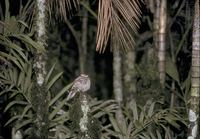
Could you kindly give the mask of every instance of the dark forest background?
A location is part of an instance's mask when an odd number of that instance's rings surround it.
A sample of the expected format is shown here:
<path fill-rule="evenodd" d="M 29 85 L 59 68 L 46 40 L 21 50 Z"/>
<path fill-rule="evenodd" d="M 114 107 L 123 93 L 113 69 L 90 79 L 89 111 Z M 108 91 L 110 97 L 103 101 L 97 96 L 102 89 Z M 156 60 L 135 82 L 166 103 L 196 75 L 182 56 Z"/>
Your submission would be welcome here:
<path fill-rule="evenodd" d="M 37 39 L 36 15 L 38 12 L 34 2 L 26 0 L 0 0 L 0 92 L 0 138 L 9 139 L 9 138 L 18 139 L 15 135 L 19 134 L 20 138 L 54 138 L 59 139 L 72 138 L 77 139 L 81 138 L 88 139 L 87 135 L 92 139 L 102 138 L 103 139 L 117 138 L 124 139 L 182 139 L 187 137 L 188 133 L 188 114 L 190 101 L 192 54 L 194 8 L 195 0 L 167 0 L 165 40 L 161 43 L 165 44 L 165 80 L 164 84 L 160 81 L 158 64 L 159 62 L 158 54 L 159 32 L 155 27 L 156 15 L 156 2 L 160 2 L 163 0 L 152 0 L 142 1 L 136 0 L 140 10 L 139 14 L 134 16 L 138 17 L 138 27 L 134 32 L 124 18 L 122 21 L 127 27 L 135 41 L 131 49 L 123 50 L 122 46 L 117 46 L 112 39 L 111 35 L 108 39 L 104 54 L 96 50 L 97 40 L 97 33 L 99 22 L 98 13 L 99 1 L 95 0 L 81 0 L 78 4 L 77 0 L 67 1 L 73 5 L 66 12 L 65 18 L 61 16 L 59 11 L 62 7 L 55 2 L 53 6 L 47 11 L 45 22 L 46 30 L 45 37 L 45 43 L 40 43 Z M 88 115 L 88 119 L 87 132 L 80 130 L 80 119 L 85 113 L 81 112 L 82 100 L 82 95 L 78 94 L 74 99 L 67 102 L 65 100 L 70 89 L 72 81 L 82 73 L 89 75 L 91 82 L 91 88 L 86 94 L 90 111 Z M 48 79 L 45 79 L 45 84 L 42 89 L 37 89 L 36 80 L 37 70 L 34 68 L 35 58 L 39 53 L 45 53 L 46 68 Z M 43 115 L 46 119 L 47 125 L 40 130 L 45 131 L 44 135 L 39 134 L 37 120 L 39 106 L 45 106 L 46 113 Z M 41 92 L 45 92 L 48 103 L 43 104 L 36 94 Z M 119 38 L 123 37 L 123 34 L 117 33 Z M 45 45 L 45 51 L 42 46 Z M 123 17 L 122 13 L 119 17 Z"/>

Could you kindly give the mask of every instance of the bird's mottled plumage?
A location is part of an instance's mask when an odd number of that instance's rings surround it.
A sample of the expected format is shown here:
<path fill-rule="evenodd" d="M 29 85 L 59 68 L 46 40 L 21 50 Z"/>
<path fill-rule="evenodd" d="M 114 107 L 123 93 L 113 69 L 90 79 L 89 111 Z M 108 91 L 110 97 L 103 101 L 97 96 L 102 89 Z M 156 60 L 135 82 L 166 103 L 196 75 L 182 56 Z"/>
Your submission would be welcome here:
<path fill-rule="evenodd" d="M 71 88 L 68 95 L 67 100 L 68 100 L 74 97 L 75 96 L 77 92 L 85 92 L 89 90 L 91 85 L 91 82 L 89 77 L 87 77 L 89 76 L 85 74 L 81 74 L 80 76 L 75 79 Z"/>

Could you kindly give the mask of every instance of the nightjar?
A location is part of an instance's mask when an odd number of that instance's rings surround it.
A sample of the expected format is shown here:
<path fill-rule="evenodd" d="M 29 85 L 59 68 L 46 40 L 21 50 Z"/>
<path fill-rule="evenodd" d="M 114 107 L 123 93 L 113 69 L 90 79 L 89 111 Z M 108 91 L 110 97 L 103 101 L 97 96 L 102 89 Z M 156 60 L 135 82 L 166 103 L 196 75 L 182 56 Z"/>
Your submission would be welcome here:
<path fill-rule="evenodd" d="M 67 97 L 67 101 L 68 100 L 72 98 L 76 95 L 77 92 L 85 92 L 89 90 L 91 85 L 91 82 L 89 76 L 85 74 L 81 74 L 80 76 L 75 79 L 71 88 Z"/>

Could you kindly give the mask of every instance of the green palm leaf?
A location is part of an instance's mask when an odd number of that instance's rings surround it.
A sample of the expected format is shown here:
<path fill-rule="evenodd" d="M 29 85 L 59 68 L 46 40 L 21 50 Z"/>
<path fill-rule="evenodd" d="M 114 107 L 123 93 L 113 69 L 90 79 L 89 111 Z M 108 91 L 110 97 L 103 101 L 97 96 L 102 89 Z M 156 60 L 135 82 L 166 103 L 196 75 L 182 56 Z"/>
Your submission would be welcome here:
<path fill-rule="evenodd" d="M 49 107 L 53 105 L 57 100 L 58 102 L 58 100 L 63 94 L 67 92 L 67 89 L 68 91 L 71 86 L 72 86 L 72 82 L 71 84 L 65 86 L 56 96 L 52 99 L 51 100 L 49 103 Z"/>
<path fill-rule="evenodd" d="M 47 90 L 49 90 L 56 81 L 62 76 L 63 72 L 59 72 L 61 73 L 56 74 L 52 80 L 48 82 L 50 83 L 47 84 Z"/>
<path fill-rule="evenodd" d="M 16 100 L 12 101 L 8 104 L 4 110 L 4 112 L 5 112 L 13 106 L 20 105 L 28 105 L 28 103 L 24 101 L 19 100 Z"/>

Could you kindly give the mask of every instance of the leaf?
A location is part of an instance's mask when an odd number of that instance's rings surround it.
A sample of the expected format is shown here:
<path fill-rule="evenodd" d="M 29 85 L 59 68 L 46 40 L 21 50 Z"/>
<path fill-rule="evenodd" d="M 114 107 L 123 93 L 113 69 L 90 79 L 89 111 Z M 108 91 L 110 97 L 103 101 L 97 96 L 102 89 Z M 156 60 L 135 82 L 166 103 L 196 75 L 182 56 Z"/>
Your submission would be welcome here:
<path fill-rule="evenodd" d="M 24 70 L 24 68 L 25 62 L 23 60 L 15 51 L 11 49 L 10 51 L 13 56 L 17 59 L 21 66 L 21 68 L 22 66 Z"/>
<path fill-rule="evenodd" d="M 176 128 L 178 129 L 180 127 L 173 118 L 175 118 L 171 116 L 167 116 L 166 118 L 165 116 L 165 120 L 170 124 Z"/>
<path fill-rule="evenodd" d="M 151 130 L 149 130 L 147 131 L 151 138 L 152 139 L 157 139 L 154 134 L 153 134 Z"/>
<path fill-rule="evenodd" d="M 51 76 L 56 64 L 55 62 L 53 65 L 46 76 L 45 80 L 46 84 L 49 80 L 50 76 Z"/>
<path fill-rule="evenodd" d="M 9 6 L 10 8 L 9 1 L 7 0 L 5 2 L 5 8 L 6 6 L 5 11 L 5 20 L 9 20 L 10 15 L 9 8 L 10 10 Z"/>
<path fill-rule="evenodd" d="M 177 49 L 175 53 L 175 57 L 176 59 L 180 51 L 183 46 L 183 44 L 185 41 L 188 34 L 191 29 L 192 25 L 192 23 L 188 25 L 186 30 L 183 35 L 180 41 L 179 42 L 178 47 L 177 45 Z"/>
<path fill-rule="evenodd" d="M 29 28 L 28 25 L 29 24 L 27 24 L 23 21 L 21 20 L 17 21 L 27 28 Z"/>
<path fill-rule="evenodd" d="M 13 90 L 12 89 L 12 93 L 9 97 L 9 99 L 10 99 L 16 96 L 16 95 L 20 94 L 20 92 L 16 90 L 17 91 Z"/>
<path fill-rule="evenodd" d="M 119 130 L 118 124 L 115 118 L 111 115 L 109 115 L 109 119 L 115 131 L 119 132 L 120 134 L 120 128 Z"/>
<path fill-rule="evenodd" d="M 54 119 L 52 119 L 53 122 L 57 122 L 61 121 L 63 123 L 67 121 L 68 119 L 69 121 L 69 114 L 70 113 L 66 112 L 64 114 L 59 116 Z"/>
<path fill-rule="evenodd" d="M 131 109 L 133 113 L 133 117 L 134 121 L 137 121 L 139 118 L 138 114 L 136 101 L 133 99 L 132 99 L 130 103 L 129 109 L 130 108 Z"/>
<path fill-rule="evenodd" d="M 54 128 L 60 124 L 56 122 L 51 122 L 49 125 L 50 130 L 51 129 Z"/>
<path fill-rule="evenodd" d="M 32 107 L 30 104 L 26 106 L 23 111 L 21 115 L 21 119 L 23 119 L 26 114 Z"/>
<path fill-rule="evenodd" d="M 180 83 L 179 76 L 179 72 L 178 74 L 177 68 L 175 64 L 175 62 L 174 64 L 170 58 L 167 58 L 166 65 L 166 73 L 176 81 L 179 83 Z"/>
<path fill-rule="evenodd" d="M 34 83 L 32 82 L 31 81 L 30 85 L 27 90 L 26 94 L 24 94 L 26 97 L 26 99 L 29 103 L 32 97 L 31 95 L 32 87 Z"/>
<path fill-rule="evenodd" d="M 24 34 L 12 34 L 12 36 L 17 38 L 21 40 L 26 44 L 27 44 L 33 47 L 34 48 L 40 53 L 44 52 L 45 50 L 44 46 L 43 46 L 35 41 L 31 39 L 31 38 Z"/>
<path fill-rule="evenodd" d="M 11 84 L 9 88 L 4 90 L 0 92 L 0 96 L 1 96 L 8 92 L 9 93 L 14 86 L 14 84 Z"/>
<path fill-rule="evenodd" d="M 22 86 L 24 95 L 26 93 L 28 93 L 27 89 L 28 91 L 32 85 L 31 82 L 32 71 L 32 67 L 29 63 L 28 65 L 27 76 L 26 74 L 24 85 Z"/>
<path fill-rule="evenodd" d="M 112 135 L 116 137 L 120 136 L 118 135 L 120 134 L 114 131 L 109 129 L 109 128 L 113 126 L 110 124 L 108 125 L 102 126 L 102 132 L 106 132 L 105 131 L 107 132 L 108 135 Z M 102 134 L 102 136 L 106 134 L 106 133 L 104 134 Z"/>
<path fill-rule="evenodd" d="M 6 42 L 8 43 L 7 46 L 18 52 L 19 55 L 27 62 L 28 62 L 27 58 L 23 52 L 23 49 L 19 46 L 15 44 L 10 41 Z"/>
<path fill-rule="evenodd" d="M 13 79 L 14 84 L 16 85 L 17 84 L 18 76 L 18 72 L 16 68 L 13 68 L 12 72 L 13 71 L 11 74 L 13 75 L 11 75 Z"/>
<path fill-rule="evenodd" d="M 15 121 L 20 119 L 21 117 L 21 115 L 15 115 L 17 116 L 12 116 L 5 124 L 4 126 L 6 126 L 14 122 Z"/>
<path fill-rule="evenodd" d="M 33 119 L 27 119 L 29 120 L 24 120 L 16 125 L 16 127 L 15 125 L 16 130 L 22 129 L 20 128 L 24 127 L 29 124 L 33 123 Z"/>
<path fill-rule="evenodd" d="M 187 77 L 183 83 L 182 86 L 183 90 L 185 88 L 186 91 L 184 92 L 188 93 L 190 91 L 191 83 L 191 72 L 189 72 Z M 191 70 L 190 69 L 190 71 L 191 71 Z"/>
<path fill-rule="evenodd" d="M 116 112 L 116 111 L 119 107 L 116 102 L 115 100 L 99 101 L 92 99 L 94 100 L 90 101 L 89 106 L 90 106 L 92 115 L 96 118 L 99 118 L 104 115 L 107 114 Z"/>
<path fill-rule="evenodd" d="M 90 112 L 94 114 L 93 115 L 94 117 L 99 118 L 104 115 L 107 114 L 116 112 L 116 110 L 120 107 L 116 104 L 111 104 L 109 105 L 104 108 L 99 108 L 97 112 L 96 113 L 92 112 Z M 92 109 L 91 111 L 93 111 Z"/>
<path fill-rule="evenodd" d="M 142 123 L 143 123 L 145 116 L 145 114 L 143 110 L 141 110 L 139 118 L 139 122 Z"/>
<path fill-rule="evenodd" d="M 139 16 L 140 18 L 141 12 L 138 0 L 131 1 L 111 0 L 99 0 L 99 5 L 98 10 L 99 8 L 98 17 L 98 23 L 96 49 L 98 51 L 101 53 L 104 52 L 108 43 L 109 39 L 111 39 L 111 43 L 114 43 L 111 45 L 114 45 L 112 50 L 119 49 L 126 50 L 134 45 L 133 33 L 136 32 L 137 28 L 138 28 L 138 24 L 140 21 Z"/>
<path fill-rule="evenodd" d="M 21 100 L 17 101 L 19 100 L 15 100 L 13 101 L 12 101 L 8 104 L 4 110 L 4 112 L 5 112 L 13 106 L 16 105 L 27 105 L 28 103 L 24 101 L 19 101 Z"/>
<path fill-rule="evenodd" d="M 16 58 L 3 52 L 0 52 L 0 55 L 5 57 L 9 59 L 19 68 L 21 68 L 19 69 L 23 71 L 23 69 L 19 62 L 18 62 Z"/>
<path fill-rule="evenodd" d="M 104 109 L 109 106 L 112 105 L 116 105 L 116 101 L 114 100 L 109 100 L 105 101 L 96 101 L 100 103 L 93 104 L 95 103 L 94 102 L 90 102 L 91 107 L 91 109 L 92 107 L 91 112 L 94 113 L 100 109 Z"/>
<path fill-rule="evenodd" d="M 152 117 L 154 111 L 154 107 L 156 102 L 153 102 L 150 106 L 149 110 L 148 111 L 148 115 L 146 116 L 151 117 Z"/>
<path fill-rule="evenodd" d="M 88 10 L 91 15 L 93 15 L 94 18 L 97 19 L 97 14 L 93 11 L 88 3 L 89 2 L 84 1 L 80 1 L 81 5 L 86 9 Z"/>
<path fill-rule="evenodd" d="M 146 133 L 142 133 L 142 134 L 144 137 L 144 139 L 151 139 L 149 135 Z"/>
<path fill-rule="evenodd" d="M 17 86 L 21 85 L 19 84 L 24 85 L 24 81 L 23 83 L 25 76 L 25 72 L 21 71 L 19 75 Z"/>
<path fill-rule="evenodd" d="M 139 135 L 137 136 L 141 139 L 146 139 L 145 135 L 144 137 L 144 132 L 143 135 Z"/>
<path fill-rule="evenodd" d="M 72 83 L 69 84 L 62 89 L 49 103 L 49 107 L 57 101 L 68 89 L 69 91 L 69 89 L 72 85 Z"/>
<path fill-rule="evenodd" d="M 13 70 L 15 69 L 11 68 L 13 69 L 9 68 L 11 69 L 7 69 L 7 72 L 9 76 L 9 78 L 13 85 L 14 83 L 15 85 L 14 78 L 13 72 L 14 74 Z"/>
<path fill-rule="evenodd" d="M 156 131 L 157 137 L 158 139 L 162 139 L 161 133 L 157 130 Z"/>
<path fill-rule="evenodd" d="M 9 77 L 8 72 L 4 70 L 1 72 L 0 71 L 0 75 L 1 81 L 2 79 L 7 80 Z"/>
<path fill-rule="evenodd" d="M 60 102 L 56 107 L 49 115 L 49 119 L 52 120 L 53 118 L 58 112 L 65 104 L 67 100 L 67 98 L 66 98 Z"/>
<path fill-rule="evenodd" d="M 27 58 L 23 52 L 23 49 L 19 46 L 9 40 L 4 37 L 5 36 L 0 35 L 0 39 L 1 39 L 0 43 L 5 47 L 7 47 L 12 48 L 10 49 L 14 51 L 15 50 L 19 55 L 20 56 L 27 62 L 28 62 Z"/>
<path fill-rule="evenodd" d="M 72 14 L 71 11 L 72 10 L 74 9 L 77 10 L 79 5 L 79 0 L 55 0 L 47 2 L 49 3 L 48 7 L 50 8 L 49 11 L 51 16 L 51 11 L 54 11 L 54 15 L 57 17 L 60 17 L 60 19 L 66 21 L 67 17 L 68 19 L 68 14 Z"/>
<path fill-rule="evenodd" d="M 57 74 L 52 78 L 54 79 L 50 79 L 52 80 L 47 84 L 47 90 L 49 90 L 56 81 L 60 78 L 63 73 L 64 72 L 61 72 Z"/>

